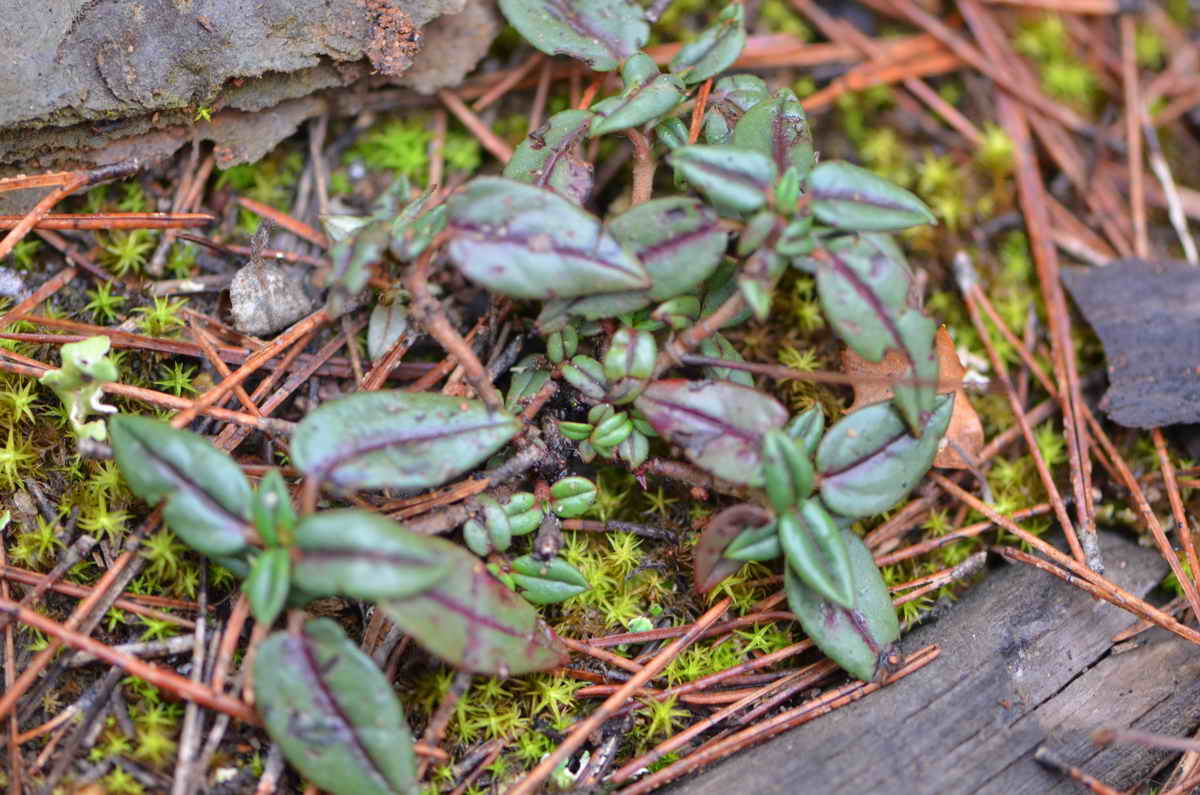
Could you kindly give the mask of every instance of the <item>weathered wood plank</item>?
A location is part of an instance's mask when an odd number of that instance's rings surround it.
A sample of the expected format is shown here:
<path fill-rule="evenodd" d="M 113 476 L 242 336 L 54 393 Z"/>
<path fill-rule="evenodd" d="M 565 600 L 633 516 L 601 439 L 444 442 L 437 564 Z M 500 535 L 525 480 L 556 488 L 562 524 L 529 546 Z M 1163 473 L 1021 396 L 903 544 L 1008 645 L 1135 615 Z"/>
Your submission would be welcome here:
<path fill-rule="evenodd" d="M 1077 792 L 1080 786 L 1042 768 L 1031 756 L 1040 743 L 1117 788 L 1135 784 L 1161 761 L 1163 755 L 1130 746 L 1094 747 L 1087 734 L 1097 726 L 1131 726 L 1175 734 L 1186 734 L 1200 724 L 1200 650 L 1166 633 L 1145 633 L 1141 647 L 1112 655 L 1110 637 L 1131 623 L 1130 616 L 1032 568 L 1010 566 L 995 570 L 937 622 L 914 631 L 903 643 L 907 650 L 937 642 L 942 648 L 941 657 L 918 674 L 675 785 L 690 794 L 744 792 L 766 795 L 773 793 L 1003 793 Z M 1100 534 L 1111 578 L 1135 594 L 1146 594 L 1165 575 L 1166 565 L 1157 554 L 1109 534 Z"/>

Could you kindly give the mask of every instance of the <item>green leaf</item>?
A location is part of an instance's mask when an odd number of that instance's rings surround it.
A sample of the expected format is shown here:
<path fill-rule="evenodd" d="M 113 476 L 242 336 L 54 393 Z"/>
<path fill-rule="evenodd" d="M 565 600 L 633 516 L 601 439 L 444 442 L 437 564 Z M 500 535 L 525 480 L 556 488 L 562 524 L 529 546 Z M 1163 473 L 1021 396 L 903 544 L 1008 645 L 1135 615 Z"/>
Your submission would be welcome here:
<path fill-rule="evenodd" d="M 505 411 L 490 411 L 482 402 L 438 394 L 384 391 L 354 394 L 321 404 L 299 423 L 291 441 L 292 463 L 307 476 L 328 482 L 341 489 L 365 489 L 382 488 L 415 489 L 434 487 L 478 465 L 513 437 L 522 428 L 519 420 Z"/>
<path fill-rule="evenodd" d="M 579 353 L 571 359 L 570 363 L 565 363 L 560 366 L 562 377 L 570 384 L 586 396 L 596 400 L 602 399 L 607 391 L 608 385 L 604 375 L 604 369 L 602 364 L 593 358 Z"/>
<path fill-rule="evenodd" d="M 590 133 L 593 137 L 642 125 L 667 113 L 682 100 L 685 90 L 682 82 L 674 75 L 660 73 L 656 64 L 647 54 L 640 52 L 628 59 L 622 67 L 623 89 L 620 95 L 608 98 L 593 105 L 592 110 L 599 118 L 592 123 Z"/>
<path fill-rule="evenodd" d="M 937 324 L 907 302 L 914 281 L 910 270 L 892 241 L 882 235 L 863 235 L 829 245 L 828 257 L 818 262 L 816 277 L 818 291 L 825 314 L 834 330 L 851 348 L 868 361 L 879 362 L 889 349 L 899 350 L 909 359 L 910 367 L 899 375 L 895 391 L 898 406 L 913 432 L 917 434 L 932 409 L 938 377 L 938 364 L 934 347 Z"/>
<path fill-rule="evenodd" d="M 810 499 L 798 508 L 780 515 L 778 522 L 780 544 L 786 556 L 788 565 L 797 576 L 823 597 L 846 607 L 853 607 L 854 583 L 846 545 L 840 530 L 818 500 Z"/>
<path fill-rule="evenodd" d="M 649 302 L 666 300 L 690 291 L 706 279 L 720 263 L 727 245 L 728 235 L 716 213 L 701 201 L 691 197 L 671 197 L 645 202 L 619 215 L 608 223 L 609 230 L 617 240 L 634 252 L 651 277 L 652 286 L 644 293 Z"/>
<path fill-rule="evenodd" d="M 551 510 L 561 518 L 573 518 L 583 515 L 595 501 L 597 492 L 595 484 L 589 479 L 579 476 L 568 476 L 557 481 L 550 489 L 551 503 Z"/>
<path fill-rule="evenodd" d="M 814 476 L 813 464 L 800 445 L 782 430 L 775 429 L 764 434 L 763 449 L 765 487 L 773 508 L 780 513 L 791 510 L 807 499 L 811 493 Z"/>
<path fill-rule="evenodd" d="M 672 298 L 696 287 L 715 270 L 721 261 L 727 242 L 727 235 L 716 213 L 701 201 L 692 197 L 672 197 L 644 202 L 608 222 L 608 231 L 628 250 L 634 253 L 650 276 L 650 289 L 585 296 L 545 303 L 537 327 L 544 330 L 571 315 L 591 320 L 614 317 L 641 309 L 656 301 Z"/>
<path fill-rule="evenodd" d="M 243 587 L 248 599 L 251 611 L 257 621 L 267 627 L 273 624 L 283 608 L 288 594 L 290 562 L 288 549 L 276 547 L 262 551 L 255 559 Z"/>
<path fill-rule="evenodd" d="M 726 144 L 732 140 L 733 131 L 740 117 L 752 107 L 767 98 L 769 94 L 765 81 L 754 75 L 742 74 L 721 78 L 714 85 L 704 119 L 704 137 L 707 144 Z"/>
<path fill-rule="evenodd" d="M 550 55 L 567 55 L 583 61 L 594 71 L 611 71 L 644 46 L 649 37 L 649 27 L 641 7 L 631 0 L 500 0 L 500 6 L 506 18 L 531 45 Z"/>
<path fill-rule="evenodd" d="M 846 517 L 865 517 L 887 510 L 910 491 L 930 467 L 942 436 L 948 426 L 953 406 L 953 394 L 937 397 L 934 411 L 918 439 L 908 433 L 902 419 L 890 403 L 880 403 L 865 407 L 847 416 L 830 428 L 823 438 L 816 455 L 817 470 L 821 474 L 820 493 L 826 505 L 833 511 Z"/>
<path fill-rule="evenodd" d="M 646 288 L 650 286 L 649 276 L 633 254 L 621 246 L 597 219 L 555 192 L 498 177 L 477 178 L 449 200 L 449 227 L 453 234 L 448 247 L 448 256 L 468 278 L 492 290 L 518 298 L 549 299 Z"/>
<path fill-rule="evenodd" d="M 550 604 L 560 602 L 587 590 L 589 586 L 585 577 L 573 565 L 556 556 L 548 561 L 541 561 L 530 555 L 525 555 L 512 561 L 512 578 L 522 591 L 522 596 L 533 604 Z"/>
<path fill-rule="evenodd" d="M 823 411 L 819 405 L 815 405 L 809 409 L 793 418 L 785 428 L 786 433 L 794 439 L 801 443 L 804 451 L 810 457 L 815 455 L 825 429 L 825 417 Z"/>
<path fill-rule="evenodd" d="M 809 192 L 813 214 L 823 223 L 843 229 L 858 231 L 898 231 L 915 225 L 936 223 L 935 217 L 922 201 L 910 192 L 860 167 L 841 161 L 826 161 L 813 169 L 809 182 Z"/>
<path fill-rule="evenodd" d="M 777 174 L 783 175 L 794 167 L 800 177 L 806 176 L 813 169 L 814 155 L 812 135 L 806 114 L 793 92 L 787 88 L 777 90 L 774 95 L 758 103 L 745 112 L 738 121 L 733 131 L 732 142 L 734 146 L 751 149 L 769 157 L 773 161 Z"/>
<path fill-rule="evenodd" d="M 899 635 L 899 625 L 889 594 L 869 551 L 856 534 L 842 530 L 849 557 L 854 584 L 853 608 L 848 609 L 824 598 L 804 583 L 790 566 L 785 567 L 785 587 L 790 608 L 811 640 L 831 659 L 852 675 L 864 681 L 874 681 L 886 672 L 886 662 Z"/>
<path fill-rule="evenodd" d="M 291 531 L 296 524 L 297 516 L 291 501 L 291 496 L 278 469 L 273 467 L 263 477 L 253 498 L 252 513 L 256 529 L 267 547 L 290 543 Z"/>
<path fill-rule="evenodd" d="M 699 350 L 702 355 L 709 357 L 738 362 L 745 361 L 739 351 L 722 335 L 718 333 L 701 342 Z M 747 371 L 727 367 L 705 366 L 703 372 L 706 378 L 713 380 L 725 380 L 744 386 L 754 388 L 754 377 Z"/>
<path fill-rule="evenodd" d="M 688 182 L 721 209 L 742 213 L 753 212 L 764 204 L 776 175 L 773 162 L 765 155 L 755 151 L 727 146 L 691 145 L 676 150 L 667 157 L 668 162 L 677 169 Z"/>
<path fill-rule="evenodd" d="M 682 448 L 691 461 L 715 476 L 734 482 L 757 486 L 764 482 L 761 448 L 763 434 L 772 429 L 782 427 L 787 419 L 786 409 L 776 401 L 761 392 L 725 381 L 689 381 L 682 379 L 668 379 L 650 383 L 634 403 L 659 433 Z"/>
<path fill-rule="evenodd" d="M 580 142 L 585 140 L 595 115 L 592 111 L 569 109 L 553 115 L 536 130 L 530 133 L 517 147 L 504 169 L 503 176 L 509 179 L 552 190 L 575 204 L 583 204 L 591 193 L 593 182 L 593 165 L 580 157 L 578 150 Z"/>
<path fill-rule="evenodd" d="M 521 412 L 527 403 L 545 384 L 549 380 L 550 372 L 540 367 L 545 361 L 535 355 L 530 355 L 525 357 L 510 369 L 511 376 L 510 385 L 505 400 L 505 409 L 514 415 Z"/>
<path fill-rule="evenodd" d="M 776 521 L 757 528 L 748 528 L 742 531 L 725 549 L 723 555 L 728 559 L 743 562 L 749 561 L 764 562 L 772 560 L 783 554 Z"/>
<path fill-rule="evenodd" d="M 276 632 L 259 646 L 254 666 L 256 706 L 272 739 L 278 743 L 288 761 L 310 782 L 335 795 L 409 795 L 418 791 L 412 737 L 393 687 L 368 656 L 354 644 L 334 621 L 325 618 L 307 621 L 301 633 Z"/>
<path fill-rule="evenodd" d="M 553 668 L 567 662 L 568 654 L 562 644 L 529 603 L 492 576 L 483 562 L 461 547 L 440 539 L 429 538 L 443 545 L 441 557 L 446 573 L 434 585 L 411 598 L 381 600 L 378 605 L 394 623 L 427 650 L 454 666 L 467 671 L 504 677 Z"/>
<path fill-rule="evenodd" d="M 390 220 L 373 220 L 356 230 L 346 238 L 332 246 L 329 253 L 333 266 L 328 278 L 329 290 L 327 309 L 334 317 L 340 316 L 355 306 L 354 299 L 365 287 L 370 276 L 370 265 L 380 259 L 390 243 L 392 233 Z"/>
<path fill-rule="evenodd" d="M 109 431 L 115 459 L 132 492 L 152 506 L 166 499 L 163 517 L 172 530 L 187 544 L 203 554 L 214 557 L 234 556 L 248 547 L 247 540 L 251 532 L 251 488 L 240 468 L 228 455 L 197 434 L 172 428 L 168 423 L 136 415 L 120 414 L 109 420 Z"/>
<path fill-rule="evenodd" d="M 724 71 L 737 60 L 746 43 L 743 3 L 733 2 L 722 11 L 715 24 L 703 30 L 696 39 L 682 47 L 670 63 L 670 70 L 678 75 L 689 85 L 698 84 Z"/>
<path fill-rule="evenodd" d="M 758 532 L 768 527 L 774 528 L 775 522 L 772 516 L 765 508 L 749 503 L 742 503 L 726 508 L 712 517 L 702 532 L 693 553 L 693 578 L 695 590 L 699 593 L 706 593 L 740 568 L 743 561 L 724 558 L 726 551 L 741 534 L 748 532 Z"/>
<path fill-rule="evenodd" d="M 435 190 L 431 187 L 415 200 L 405 206 L 393 219 L 391 225 L 389 251 L 400 262 L 409 262 L 417 258 L 446 227 L 446 205 L 438 205 L 427 211 L 423 209 Z"/>
<path fill-rule="evenodd" d="M 309 514 L 295 528 L 295 545 L 298 555 L 292 566 L 292 580 L 298 588 L 314 596 L 348 596 L 361 599 L 401 598 L 417 594 L 445 575 L 447 566 L 442 556 L 448 542 L 414 533 L 385 516 L 357 509 L 341 509 Z"/>

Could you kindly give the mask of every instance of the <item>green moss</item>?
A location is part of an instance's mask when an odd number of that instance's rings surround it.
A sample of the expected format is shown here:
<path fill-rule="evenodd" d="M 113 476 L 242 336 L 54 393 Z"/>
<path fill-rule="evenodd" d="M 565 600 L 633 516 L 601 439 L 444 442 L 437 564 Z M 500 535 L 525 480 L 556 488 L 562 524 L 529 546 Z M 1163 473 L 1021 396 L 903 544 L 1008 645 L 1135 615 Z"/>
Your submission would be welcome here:
<path fill-rule="evenodd" d="M 428 166 L 428 150 L 432 135 L 424 118 L 416 117 L 410 119 L 389 121 L 364 134 L 355 145 L 348 150 L 342 159 L 348 163 L 358 159 L 370 169 L 392 171 L 395 175 L 406 177 L 416 184 L 424 184 Z"/>

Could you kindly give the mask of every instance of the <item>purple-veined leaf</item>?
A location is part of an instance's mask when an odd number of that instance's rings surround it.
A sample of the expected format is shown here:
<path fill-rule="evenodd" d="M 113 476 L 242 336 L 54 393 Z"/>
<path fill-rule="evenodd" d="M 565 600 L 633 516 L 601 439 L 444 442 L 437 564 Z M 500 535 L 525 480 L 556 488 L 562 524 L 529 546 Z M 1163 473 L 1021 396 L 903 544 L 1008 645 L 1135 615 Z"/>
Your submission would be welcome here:
<path fill-rule="evenodd" d="M 632 253 L 620 245 L 596 218 L 555 192 L 499 177 L 477 178 L 449 201 L 449 227 L 453 234 L 448 247 L 449 257 L 468 278 L 492 290 L 518 298 L 548 299 L 647 288 L 651 283 L 645 270 Z"/>
<path fill-rule="evenodd" d="M 208 556 L 234 556 L 246 549 L 252 532 L 251 513 L 252 494 L 248 481 L 232 458 L 198 435 L 150 418 L 119 413 L 109 420 L 109 431 L 115 459 L 132 492 L 152 506 L 166 499 L 162 516 L 170 528 L 191 547 Z"/>
<path fill-rule="evenodd" d="M 818 499 L 809 499 L 798 507 L 780 515 L 778 522 L 780 544 L 792 572 L 822 596 L 844 607 L 854 607 L 854 586 L 852 569 L 842 532 Z"/>
<path fill-rule="evenodd" d="M 802 178 L 812 170 L 814 161 L 813 140 L 806 114 L 792 91 L 786 88 L 779 90 L 771 97 L 756 104 L 743 114 L 734 128 L 732 142 L 735 146 L 753 149 L 771 158 L 778 174 L 782 175 L 794 166 L 798 175 Z"/>
<path fill-rule="evenodd" d="M 688 292 L 705 280 L 718 266 L 726 248 L 728 236 L 716 213 L 699 200 L 691 197 L 671 197 L 644 202 L 609 221 L 608 227 L 615 238 L 634 251 L 651 278 L 652 284 L 645 294 L 649 301 L 663 301 Z"/>
<path fill-rule="evenodd" d="M 733 131 L 738 121 L 746 111 L 769 96 L 769 92 L 764 80 L 754 75 L 742 74 L 722 78 L 714 84 L 704 119 L 704 138 L 706 143 L 715 145 L 729 143 L 732 139 Z"/>
<path fill-rule="evenodd" d="M 442 561 L 447 573 L 427 589 L 410 598 L 380 600 L 379 606 L 397 626 L 427 650 L 459 669 L 503 677 L 552 668 L 565 663 L 568 658 L 566 649 L 529 603 L 493 576 L 482 561 L 457 545 L 431 538 L 445 545 Z"/>
<path fill-rule="evenodd" d="M 385 516 L 357 509 L 340 509 L 306 515 L 295 528 L 294 548 L 297 554 L 292 567 L 292 582 L 303 591 L 314 596 L 342 595 L 362 599 L 377 599 L 408 597 L 425 589 L 445 574 L 446 565 L 442 558 L 447 543 L 442 540 L 414 533 Z"/>
<path fill-rule="evenodd" d="M 608 230 L 626 248 L 634 253 L 649 275 L 651 283 L 649 289 L 608 293 L 547 302 L 538 320 L 539 329 L 548 330 L 564 322 L 569 315 L 589 320 L 612 317 L 638 310 L 656 301 L 668 300 L 695 288 L 720 265 L 729 235 L 720 224 L 718 215 L 700 200 L 692 197 L 671 197 L 645 202 L 608 221 Z"/>
<path fill-rule="evenodd" d="M 531 45 L 550 55 L 567 55 L 583 61 L 594 71 L 611 71 L 645 44 L 649 37 L 649 28 L 642 8 L 631 0 L 500 0 L 501 9 L 508 20 Z"/>
<path fill-rule="evenodd" d="M 915 486 L 931 465 L 952 413 L 954 395 L 941 395 L 936 398 L 934 410 L 924 427 L 920 438 L 910 435 L 902 418 L 890 402 L 871 405 L 850 414 L 828 429 L 818 448 L 816 456 L 817 469 L 821 476 L 820 489 L 821 498 L 829 509 L 848 518 L 870 516 L 889 509 Z"/>
<path fill-rule="evenodd" d="M 772 398 L 756 390 L 725 381 L 690 381 L 682 379 L 668 379 L 650 383 L 634 403 L 656 430 L 671 442 L 680 446 L 691 461 L 717 477 L 733 482 L 757 486 L 763 484 L 762 436 L 769 430 L 782 427 L 787 419 L 787 410 Z"/>
<path fill-rule="evenodd" d="M 869 234 L 836 241 L 827 248 L 829 256 L 817 262 L 816 280 L 821 303 L 834 331 L 858 354 L 869 361 L 878 362 L 889 349 L 899 350 L 908 358 L 911 367 L 899 376 L 895 391 L 897 405 L 913 433 L 919 433 L 933 405 L 939 369 L 934 346 L 937 324 L 908 303 L 914 278 L 894 242 L 885 236 Z"/>
<path fill-rule="evenodd" d="M 599 117 L 592 123 L 590 133 L 592 137 L 615 132 L 648 123 L 667 113 L 683 99 L 685 88 L 679 78 L 672 74 L 662 74 L 652 58 L 644 53 L 639 52 L 627 60 L 622 67 L 623 89 L 619 95 L 604 99 L 593 106 L 592 111 Z"/>
<path fill-rule="evenodd" d="M 593 166 L 578 154 L 579 143 L 586 139 L 595 114 L 586 110 L 569 109 L 553 115 L 536 130 L 530 133 L 517 147 L 504 169 L 503 177 L 554 191 L 576 204 L 582 205 L 591 193 L 593 182 Z"/>
<path fill-rule="evenodd" d="M 690 145 L 676 150 L 666 157 L 688 183 L 706 196 L 714 205 L 723 210 L 743 213 L 755 211 L 764 204 L 776 175 L 773 161 L 761 152 L 729 146 Z"/>
<path fill-rule="evenodd" d="M 745 45 L 747 36 L 744 21 L 744 10 L 741 2 L 733 2 L 722 11 L 714 24 L 703 30 L 697 38 L 682 47 L 670 63 L 670 70 L 679 75 L 687 85 L 698 84 L 726 70 L 739 56 Z"/>
<path fill-rule="evenodd" d="M 773 517 L 766 509 L 751 503 L 743 503 L 726 508 L 712 517 L 705 527 L 693 552 L 693 577 L 695 590 L 700 593 L 706 593 L 740 568 L 744 562 L 723 557 L 725 551 L 734 540 L 746 530 L 755 530 L 774 525 Z"/>
<path fill-rule="evenodd" d="M 853 608 L 847 608 L 824 598 L 801 580 L 790 566 L 785 567 L 785 588 L 790 608 L 811 640 L 831 659 L 852 675 L 866 682 L 874 681 L 886 672 L 888 660 L 899 637 L 899 625 L 889 593 L 869 551 L 856 534 L 841 530 L 846 545 L 854 586 Z"/>
<path fill-rule="evenodd" d="M 854 231 L 897 231 L 916 225 L 937 223 L 934 215 L 920 199 L 910 192 L 863 168 L 841 161 L 825 161 L 812 170 L 809 182 L 809 192 L 813 214 L 822 222 L 831 226 Z"/>
<path fill-rule="evenodd" d="M 435 487 L 479 464 L 514 436 L 521 426 L 519 420 L 503 410 L 491 411 L 480 401 L 427 393 L 380 391 L 354 394 L 328 402 L 313 410 L 299 423 L 291 441 L 292 462 L 303 473 L 341 489 L 399 488 L 408 489 Z"/>
<path fill-rule="evenodd" d="M 306 622 L 300 633 L 276 632 L 260 644 L 254 664 L 255 702 L 267 730 L 292 765 L 311 782 L 334 795 L 410 795 L 418 790 L 411 734 L 391 683 L 333 620 L 323 618 Z"/>

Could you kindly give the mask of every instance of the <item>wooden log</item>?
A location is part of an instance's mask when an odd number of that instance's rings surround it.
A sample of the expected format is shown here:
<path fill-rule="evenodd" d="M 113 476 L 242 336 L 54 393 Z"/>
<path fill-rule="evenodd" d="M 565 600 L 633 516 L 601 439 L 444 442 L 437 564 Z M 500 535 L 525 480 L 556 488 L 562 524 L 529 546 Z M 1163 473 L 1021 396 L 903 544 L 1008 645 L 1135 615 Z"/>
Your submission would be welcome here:
<path fill-rule="evenodd" d="M 1128 745 L 1099 748 L 1090 741 L 1089 732 L 1102 726 L 1127 727 L 1175 735 L 1189 735 L 1200 723 L 1200 649 L 1159 629 L 1142 634 L 1132 650 L 1114 650 L 1111 637 L 1134 622 L 1131 616 L 1035 569 L 1011 564 L 994 570 L 935 622 L 917 629 L 903 640 L 908 651 L 935 642 L 943 648 L 939 658 L 916 675 L 675 785 L 675 790 L 697 795 L 732 793 L 893 793 L 943 795 L 950 793 L 995 793 L 1003 795 L 1080 792 L 1079 785 L 1033 761 L 1033 753 L 1041 744 L 1069 763 L 1120 789 L 1140 782 L 1171 754 Z M 1137 595 L 1145 595 L 1165 576 L 1167 565 L 1156 553 L 1109 533 L 1100 534 L 1110 578 Z"/>

